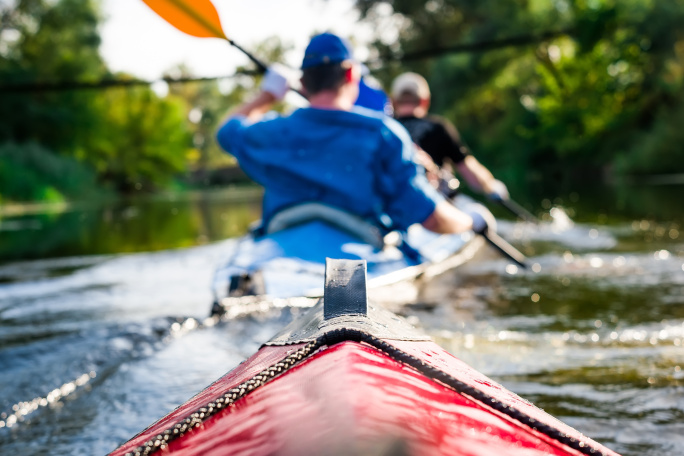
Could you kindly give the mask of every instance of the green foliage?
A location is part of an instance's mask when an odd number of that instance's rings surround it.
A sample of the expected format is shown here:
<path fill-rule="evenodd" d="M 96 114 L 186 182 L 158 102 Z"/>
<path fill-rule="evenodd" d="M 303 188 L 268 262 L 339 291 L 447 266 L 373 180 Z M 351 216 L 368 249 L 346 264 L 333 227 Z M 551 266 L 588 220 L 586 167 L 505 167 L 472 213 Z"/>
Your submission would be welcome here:
<path fill-rule="evenodd" d="M 188 156 L 188 163 L 192 171 L 204 171 L 215 168 L 235 165 L 233 158 L 221 150 L 214 138 L 219 124 L 230 107 L 239 103 L 245 97 L 245 89 L 239 81 L 230 88 L 230 92 L 226 94 L 222 93 L 216 81 L 181 84 L 172 84 L 168 91 L 174 98 L 183 100 L 185 107 L 186 126 L 191 136 L 191 149 Z M 187 67 L 181 66 L 170 71 L 167 75 L 176 78 L 194 76 Z"/>
<path fill-rule="evenodd" d="M 113 89 L 100 93 L 92 101 L 95 108 L 100 114 L 94 127 L 83 135 L 81 145 L 73 151 L 78 158 L 92 165 L 97 172 L 102 182 L 113 185 L 118 191 L 127 192 L 154 189 L 168 184 L 170 179 L 184 170 L 190 142 L 185 120 L 185 106 L 182 100 L 172 97 L 160 98 L 147 87 L 131 89 Z"/>
<path fill-rule="evenodd" d="M 4 32 L 3 36 L 16 36 L 15 40 L 6 40 L 0 43 L 0 48 L 5 48 L 6 59 L 0 59 L 0 80 L 4 83 L 21 82 L 90 81 L 100 79 L 108 74 L 99 53 L 98 14 L 96 4 L 90 0 L 62 0 L 55 2 L 43 0 L 20 0 L 15 7 L 3 13 L 3 19 L 13 33 Z M 17 142 L 36 141 L 53 150 L 67 153 L 78 144 L 79 134 L 90 127 L 91 121 L 98 114 L 91 109 L 92 92 L 61 91 L 57 92 L 16 93 L 3 94 L 0 110 L 0 141 L 12 140 Z"/>
<path fill-rule="evenodd" d="M 377 73 L 387 85 L 398 72 L 410 70 L 424 73 L 433 90 L 432 111 L 446 116 L 454 122 L 480 159 L 503 178 L 507 176 L 518 180 L 542 174 L 562 176 L 577 172 L 615 170 L 622 173 L 684 172 L 681 148 L 677 146 L 684 105 L 684 1 L 655 2 L 650 0 L 561 0 L 554 2 L 535 0 L 484 0 L 476 3 L 459 0 L 397 0 L 389 2 L 357 0 L 356 4 L 367 20 L 374 22 L 379 52 L 393 54 L 448 47 L 458 44 L 496 41 L 518 36 L 535 37 L 546 31 L 566 30 L 566 35 L 551 39 L 538 39 L 535 43 L 465 54 L 444 54 L 438 57 L 386 67 Z M 389 18 L 400 25 L 398 43 L 386 39 L 382 25 Z M 388 2 L 392 7 L 391 14 L 385 11 Z"/>
<path fill-rule="evenodd" d="M 622 153 L 616 157 L 615 165 L 620 174 L 664 174 L 670 173 L 674 170 L 682 170 L 684 161 L 684 113 L 684 103 L 673 108 L 661 107 L 653 122 L 653 126 L 648 134 L 636 135 L 635 142 Z"/>
<path fill-rule="evenodd" d="M 0 142 L 41 144 L 44 156 L 55 155 L 54 160 L 67 160 L 69 156 L 97 172 L 97 186 L 114 188 L 122 192 L 149 190 L 169 185 L 173 178 L 184 171 L 191 143 L 184 101 L 176 97 L 159 98 L 148 88 L 131 89 L 38 91 L 30 92 L 5 92 L 0 98 Z M 111 77 L 99 53 L 99 3 L 94 0 L 19 0 L 12 6 L 0 5 L 0 23 L 3 28 L 0 39 L 0 84 L 24 83 L 89 82 Z M 48 175 L 31 167 L 19 168 L 26 183 L 10 192 L 23 198 L 37 199 L 56 198 L 56 194 L 73 196 L 68 190 L 63 193 L 59 187 L 51 193 L 36 188 L 51 188 L 48 182 L 38 182 Z"/>
<path fill-rule="evenodd" d="M 67 198 L 81 198 L 94 196 L 92 190 L 95 184 L 95 173 L 72 158 L 59 156 L 35 143 L 29 143 L 21 145 L 14 143 L 0 144 L 0 196 L 2 201 L 25 201 L 38 200 L 54 202 L 62 201 Z"/>
<path fill-rule="evenodd" d="M 396 56 L 423 50 L 445 49 L 458 44 L 495 42 L 524 36 L 523 44 L 460 54 L 445 53 L 417 60 L 388 63 L 374 72 L 387 85 L 401 71 L 412 70 L 425 74 L 433 90 L 432 111 L 451 118 L 480 160 L 506 181 L 523 181 L 546 175 L 560 177 L 576 173 L 615 171 L 630 174 L 684 172 L 681 126 L 684 110 L 684 0 L 554 0 L 429 0 L 357 0 L 356 4 L 377 35 L 374 52 Z M 3 93 L 0 99 L 0 142 L 2 149 L 0 192 L 4 199 L 56 200 L 86 194 L 84 182 L 126 193 L 167 188 L 188 168 L 199 175 L 233 162 L 214 142 L 214 133 L 224 113 L 258 85 L 258 79 L 172 85 L 167 97 L 159 97 L 148 88 L 46 91 Z M 18 0 L 0 5 L 0 83 L 52 83 L 62 81 L 96 81 L 111 76 L 99 53 L 100 2 L 93 0 Z M 268 61 L 278 61 L 289 48 L 276 38 L 268 38 L 254 52 Z M 192 76 L 187 67 L 171 70 L 171 76 Z M 560 32 L 553 38 L 535 38 L 548 31 Z M 11 150 L 29 150 L 22 159 Z M 398 27 L 398 36 L 387 32 L 391 27 Z"/>
<path fill-rule="evenodd" d="M 216 132 L 227 112 L 244 101 L 259 85 L 261 76 L 246 76 L 218 82 L 203 82 L 184 84 L 171 84 L 169 93 L 174 97 L 185 101 L 187 123 L 192 139 L 192 148 L 188 157 L 189 167 L 201 181 L 210 182 L 211 170 L 232 167 L 236 165 L 234 158 L 221 149 L 215 140 Z M 282 61 L 284 53 L 291 48 L 276 37 L 270 37 L 259 44 L 252 52 L 266 62 Z M 192 71 L 183 65 L 169 71 L 166 75 L 174 78 L 193 77 Z M 275 109 L 282 108 L 279 104 Z"/>

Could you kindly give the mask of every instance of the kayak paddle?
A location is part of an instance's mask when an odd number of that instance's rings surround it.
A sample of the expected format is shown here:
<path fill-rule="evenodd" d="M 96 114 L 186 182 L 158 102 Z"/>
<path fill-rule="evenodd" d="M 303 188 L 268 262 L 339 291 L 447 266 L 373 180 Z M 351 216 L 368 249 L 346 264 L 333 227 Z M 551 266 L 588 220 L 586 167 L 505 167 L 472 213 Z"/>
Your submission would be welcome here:
<path fill-rule="evenodd" d="M 492 246 L 497 250 L 505 257 L 524 269 L 528 269 L 527 259 L 522 253 L 501 237 L 494 231 L 487 230 L 478 233 Z"/>
<path fill-rule="evenodd" d="M 260 72 L 264 73 L 269 69 L 265 63 L 226 36 L 221 25 L 217 10 L 209 0 L 141 0 L 161 17 L 177 29 L 189 35 L 202 38 L 220 38 L 225 40 L 248 57 L 257 67 Z M 306 99 L 305 95 L 296 88 L 290 86 L 291 90 Z"/>
<path fill-rule="evenodd" d="M 189 35 L 202 38 L 219 38 L 224 39 L 247 56 L 263 72 L 267 71 L 267 66 L 252 54 L 241 47 L 225 35 L 222 28 L 217 10 L 209 0 L 141 0 L 161 17 L 177 29 Z"/>
<path fill-rule="evenodd" d="M 501 237 L 494 231 L 487 228 L 485 231 L 476 233 L 482 236 L 485 240 L 505 257 L 521 267 L 527 270 L 527 259 L 522 253 Z M 438 190 L 444 195 L 447 200 L 451 202 L 458 192 L 458 187 L 457 183 L 453 183 L 453 176 L 441 169 L 436 167 L 435 174 L 438 176 L 439 182 Z"/>
<path fill-rule="evenodd" d="M 532 223 L 537 224 L 541 223 L 539 219 L 523 207 L 514 201 L 510 199 L 503 199 L 497 200 L 499 204 L 520 219 Z"/>

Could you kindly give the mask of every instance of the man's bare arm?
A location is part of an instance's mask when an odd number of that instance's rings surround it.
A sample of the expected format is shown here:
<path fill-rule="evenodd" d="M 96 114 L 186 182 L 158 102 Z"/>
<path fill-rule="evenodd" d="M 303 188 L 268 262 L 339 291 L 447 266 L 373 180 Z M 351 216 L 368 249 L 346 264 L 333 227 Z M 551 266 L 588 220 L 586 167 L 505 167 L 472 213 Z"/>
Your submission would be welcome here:
<path fill-rule="evenodd" d="M 224 118 L 220 124 L 224 123 L 231 118 L 238 116 L 243 116 L 253 122 L 257 121 L 260 119 L 270 110 L 277 100 L 275 96 L 268 92 L 261 91 L 254 99 L 241 105 L 235 109 L 230 111 Z"/>
<path fill-rule="evenodd" d="M 453 206 L 445 201 L 438 203 L 434 211 L 421 225 L 431 231 L 441 234 L 459 233 L 473 229 L 473 218 L 469 215 Z"/>

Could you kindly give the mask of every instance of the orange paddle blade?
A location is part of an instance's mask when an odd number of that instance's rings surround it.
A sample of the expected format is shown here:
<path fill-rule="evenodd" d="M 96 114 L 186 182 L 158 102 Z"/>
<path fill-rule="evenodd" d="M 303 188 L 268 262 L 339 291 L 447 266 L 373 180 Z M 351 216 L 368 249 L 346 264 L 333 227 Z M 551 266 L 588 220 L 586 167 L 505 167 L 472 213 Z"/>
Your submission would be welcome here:
<path fill-rule="evenodd" d="M 143 0 L 151 9 L 168 22 L 179 30 L 192 36 L 199 37 L 214 37 L 227 39 L 222 29 L 218 14 L 213 4 L 208 0 Z"/>

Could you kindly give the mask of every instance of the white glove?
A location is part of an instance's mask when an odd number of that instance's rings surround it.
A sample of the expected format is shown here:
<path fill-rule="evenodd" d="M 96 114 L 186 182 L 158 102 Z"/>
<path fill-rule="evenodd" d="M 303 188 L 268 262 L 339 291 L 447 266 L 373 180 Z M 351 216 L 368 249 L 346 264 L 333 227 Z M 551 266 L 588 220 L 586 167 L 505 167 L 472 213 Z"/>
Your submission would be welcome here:
<path fill-rule="evenodd" d="M 477 211 L 468 211 L 466 212 L 472 219 L 472 230 L 476 233 L 481 234 L 487 231 L 488 227 L 487 223 L 485 219 L 481 213 Z"/>
<path fill-rule="evenodd" d="M 282 100 L 289 89 L 289 84 L 286 77 L 283 75 L 285 72 L 283 67 L 278 64 L 273 64 L 267 70 L 262 80 L 260 87 L 262 91 L 270 93 L 278 100 Z"/>
<path fill-rule="evenodd" d="M 494 180 L 491 185 L 491 191 L 487 195 L 490 200 L 497 202 L 503 201 L 509 199 L 509 193 L 505 184 L 499 180 Z"/>

